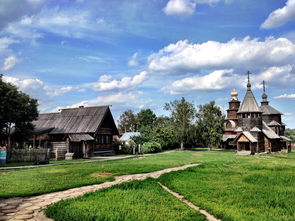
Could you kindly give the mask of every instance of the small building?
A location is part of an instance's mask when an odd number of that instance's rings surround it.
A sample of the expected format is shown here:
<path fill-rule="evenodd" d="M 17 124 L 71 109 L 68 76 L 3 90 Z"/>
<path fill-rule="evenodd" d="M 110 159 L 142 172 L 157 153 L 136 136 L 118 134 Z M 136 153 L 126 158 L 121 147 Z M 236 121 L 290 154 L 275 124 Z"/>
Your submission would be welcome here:
<path fill-rule="evenodd" d="M 50 148 L 51 152 L 51 157 L 58 159 L 64 159 L 66 153 L 73 153 L 75 158 L 90 157 L 99 155 L 114 154 L 114 151 L 112 147 L 113 137 L 114 136 L 119 134 L 111 112 L 109 106 L 103 106 L 87 107 L 81 106 L 78 108 L 71 108 L 63 109 L 57 113 L 53 113 L 39 114 L 38 119 L 32 123 L 35 127 L 35 128 L 27 139 L 27 143 L 33 147 L 37 147 L 37 146 Z"/>
<path fill-rule="evenodd" d="M 227 116 L 224 127 L 224 132 L 222 140 L 222 147 L 228 149 L 237 149 L 238 152 L 247 152 L 253 154 L 263 152 L 273 152 L 290 150 L 290 146 L 289 144 L 291 140 L 285 136 L 285 125 L 282 121 L 282 114 L 270 105 L 265 92 L 265 82 L 263 82 L 263 90 L 261 106 L 259 106 L 252 91 L 248 71 L 248 79 L 247 90 L 242 103 L 237 99 L 238 93 L 234 90 L 231 94 L 231 99 L 229 102 L 229 107 L 227 111 Z"/>
<path fill-rule="evenodd" d="M 125 132 L 120 138 L 119 140 L 124 143 L 128 144 L 128 141 L 131 140 L 132 137 L 136 136 L 140 136 L 142 134 L 139 132 Z"/>

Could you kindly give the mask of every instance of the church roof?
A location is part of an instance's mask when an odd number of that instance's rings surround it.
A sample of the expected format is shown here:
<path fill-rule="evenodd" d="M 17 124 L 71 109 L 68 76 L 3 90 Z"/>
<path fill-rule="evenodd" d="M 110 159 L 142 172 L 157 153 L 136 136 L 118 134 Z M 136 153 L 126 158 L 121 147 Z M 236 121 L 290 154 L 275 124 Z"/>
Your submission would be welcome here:
<path fill-rule="evenodd" d="M 270 139 L 280 139 L 280 137 L 266 124 L 263 120 L 263 128 L 262 130 L 266 137 Z"/>
<path fill-rule="evenodd" d="M 278 123 L 278 122 L 274 120 L 272 121 L 267 125 L 270 126 L 280 126 L 282 125 Z"/>
<path fill-rule="evenodd" d="M 251 143 L 255 143 L 258 142 L 256 138 L 248 131 L 243 131 L 242 133 L 237 136 L 236 137 L 233 142 L 234 142 L 234 143 L 238 141 L 238 140 L 243 134 Z"/>
<path fill-rule="evenodd" d="M 238 113 L 249 113 L 258 112 L 262 112 L 251 90 L 251 87 L 248 87 L 248 88 L 243 101 L 238 111 Z"/>
<path fill-rule="evenodd" d="M 263 113 L 263 115 L 281 115 L 283 114 L 271 106 L 267 104 L 268 105 L 262 105 L 260 108 Z"/>
<path fill-rule="evenodd" d="M 252 132 L 261 132 L 261 130 L 255 126 L 256 127 L 254 127 L 249 131 Z"/>

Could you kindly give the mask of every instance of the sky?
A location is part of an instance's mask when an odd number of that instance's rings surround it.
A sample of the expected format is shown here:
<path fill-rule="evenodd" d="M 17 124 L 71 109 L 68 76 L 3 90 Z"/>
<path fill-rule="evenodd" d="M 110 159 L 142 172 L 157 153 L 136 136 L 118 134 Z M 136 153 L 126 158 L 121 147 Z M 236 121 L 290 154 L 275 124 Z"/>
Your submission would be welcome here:
<path fill-rule="evenodd" d="M 266 92 L 271 105 L 283 113 L 283 119 L 289 128 L 295 128 L 295 0 L 140 0 L 0 0 L 0 72 L 5 82 L 10 82 L 32 97 L 38 99 L 40 113 L 53 112 L 65 107 L 112 105 L 111 109 L 116 120 L 124 110 L 131 109 L 137 112 L 141 109 L 150 108 L 158 115 L 168 115 L 162 108 L 165 103 L 184 97 L 197 106 L 214 100 L 223 110 L 227 109 L 231 90 L 237 89 L 241 102 L 246 92 L 247 71 L 251 72 L 252 88 L 258 102 L 262 99 L 262 81 L 266 80 Z"/>

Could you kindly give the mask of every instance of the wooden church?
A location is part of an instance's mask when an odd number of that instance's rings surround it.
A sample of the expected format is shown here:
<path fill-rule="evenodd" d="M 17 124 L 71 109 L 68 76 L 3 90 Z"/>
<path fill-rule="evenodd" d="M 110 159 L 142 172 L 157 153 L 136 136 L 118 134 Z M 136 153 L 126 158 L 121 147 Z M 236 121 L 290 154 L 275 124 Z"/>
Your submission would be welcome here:
<path fill-rule="evenodd" d="M 246 93 L 242 103 L 238 100 L 238 93 L 234 89 L 231 93 L 231 99 L 229 102 L 229 107 L 227 111 L 227 117 L 225 121 L 224 132 L 222 139 L 222 147 L 228 149 L 236 149 L 240 152 L 251 154 L 266 152 L 288 151 L 290 142 L 291 140 L 285 137 L 285 125 L 282 121 L 282 113 L 281 113 L 270 105 L 265 92 L 265 82 L 263 82 L 263 91 L 261 105 L 259 106 L 252 91 L 248 71 L 248 80 Z"/>

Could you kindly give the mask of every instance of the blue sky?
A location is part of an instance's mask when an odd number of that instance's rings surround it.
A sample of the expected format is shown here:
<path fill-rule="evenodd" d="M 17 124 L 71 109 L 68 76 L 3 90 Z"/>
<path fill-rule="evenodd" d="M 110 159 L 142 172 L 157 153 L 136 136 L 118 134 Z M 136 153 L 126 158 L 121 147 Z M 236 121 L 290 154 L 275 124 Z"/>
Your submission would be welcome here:
<path fill-rule="evenodd" d="M 215 100 L 221 108 L 226 109 L 230 91 L 235 88 L 239 93 L 239 99 L 242 100 L 245 93 L 246 72 L 249 70 L 253 73 L 251 77 L 252 87 L 258 102 L 260 102 L 262 92 L 261 81 L 266 80 L 268 98 L 271 105 L 284 113 L 284 120 L 290 128 L 295 128 L 295 0 L 143 0 L 10 0 L 0 0 L 0 71 L 4 76 L 4 80 L 17 85 L 19 89 L 38 99 L 40 112 L 55 111 L 63 107 L 89 106 L 110 104 L 116 119 L 126 109 L 137 111 L 143 108 L 152 108 L 158 115 L 167 114 L 163 110 L 164 103 L 183 97 L 197 105 Z"/>

